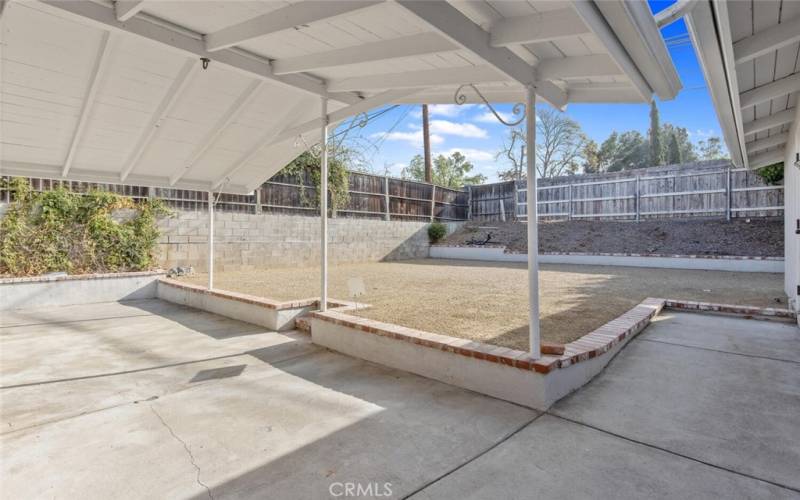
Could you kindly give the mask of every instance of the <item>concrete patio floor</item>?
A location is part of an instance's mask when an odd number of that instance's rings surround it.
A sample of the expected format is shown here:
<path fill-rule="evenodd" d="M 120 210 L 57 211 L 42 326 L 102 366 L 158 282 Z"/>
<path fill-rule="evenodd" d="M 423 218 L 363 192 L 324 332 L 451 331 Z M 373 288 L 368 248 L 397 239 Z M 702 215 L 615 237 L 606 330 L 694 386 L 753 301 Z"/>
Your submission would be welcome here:
<path fill-rule="evenodd" d="M 2 497 L 109 498 L 329 498 L 348 482 L 378 488 L 390 482 L 391 498 L 457 498 L 560 497 L 571 498 L 716 497 L 799 497 L 800 445 L 800 331 L 792 325 L 667 311 L 634 341 L 596 379 L 543 414 L 471 392 L 320 349 L 301 333 L 274 333 L 251 325 L 156 300 L 5 313 L 0 324 Z"/>

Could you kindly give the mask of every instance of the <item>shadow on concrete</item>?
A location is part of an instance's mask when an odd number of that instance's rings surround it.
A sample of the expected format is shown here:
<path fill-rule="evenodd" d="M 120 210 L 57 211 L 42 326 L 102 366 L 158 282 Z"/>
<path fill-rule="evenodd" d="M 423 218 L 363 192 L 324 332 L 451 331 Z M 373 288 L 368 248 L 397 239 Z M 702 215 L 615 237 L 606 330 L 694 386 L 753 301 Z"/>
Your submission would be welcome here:
<path fill-rule="evenodd" d="M 314 398 L 314 419 L 326 423 L 343 417 L 351 422 L 341 427 L 328 427 L 330 431 L 316 439 L 305 439 L 306 433 L 299 433 L 289 438 L 297 444 L 286 453 L 265 461 L 249 471 L 215 484 L 208 484 L 213 498 L 243 498 L 268 496 L 272 498 L 329 498 L 331 484 L 352 482 L 382 487 L 389 483 L 392 495 L 380 495 L 380 489 L 364 496 L 371 498 L 381 497 L 402 498 L 476 456 L 537 416 L 538 412 L 438 382 L 326 351 L 276 364 L 279 370 L 296 378 L 292 383 L 306 387 L 297 392 L 274 379 L 267 390 L 256 381 L 243 381 L 254 385 L 252 390 L 269 393 L 269 405 L 284 408 L 284 412 L 300 411 L 304 401 Z M 192 498 L 207 500 L 208 496 L 204 491 Z"/>
<path fill-rule="evenodd" d="M 124 304 L 177 323 L 194 332 L 203 334 L 217 340 L 222 340 L 249 335 L 261 334 L 272 331 L 263 327 L 214 314 L 185 306 L 154 299 L 145 301 L 125 302 Z"/>
<path fill-rule="evenodd" d="M 247 365 L 245 363 L 240 365 L 228 366 L 198 371 L 193 378 L 188 381 L 192 383 L 236 377 L 242 374 Z"/>

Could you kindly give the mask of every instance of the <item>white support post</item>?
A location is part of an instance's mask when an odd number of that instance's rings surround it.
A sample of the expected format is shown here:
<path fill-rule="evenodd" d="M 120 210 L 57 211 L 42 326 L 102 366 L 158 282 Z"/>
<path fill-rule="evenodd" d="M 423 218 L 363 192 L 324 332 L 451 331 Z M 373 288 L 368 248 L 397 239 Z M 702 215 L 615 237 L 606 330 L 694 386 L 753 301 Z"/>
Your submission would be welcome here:
<path fill-rule="evenodd" d="M 208 290 L 213 290 L 214 257 L 214 213 L 215 197 L 213 191 L 209 191 L 208 194 L 208 240 L 207 238 L 208 246 Z"/>
<path fill-rule="evenodd" d="M 531 357 L 538 360 L 541 356 L 539 314 L 538 252 L 537 184 L 536 180 L 535 155 L 530 153 L 527 157 L 527 212 L 528 270 L 529 292 L 529 340 Z M 530 151 L 535 151 L 536 129 L 536 120 L 535 109 L 536 95 L 534 86 L 528 86 L 526 98 L 526 143 Z"/>
<path fill-rule="evenodd" d="M 640 176 L 637 174 L 635 184 L 635 196 L 636 218 L 637 223 L 640 219 L 640 212 L 641 214 L 640 205 L 641 198 L 640 187 Z"/>
<path fill-rule="evenodd" d="M 327 308 L 328 272 L 328 229 L 327 225 L 328 211 L 328 127 L 327 98 L 323 97 L 321 100 L 321 118 L 322 122 L 321 131 L 321 171 L 320 194 L 321 239 L 321 280 L 320 311 L 325 312 Z"/>

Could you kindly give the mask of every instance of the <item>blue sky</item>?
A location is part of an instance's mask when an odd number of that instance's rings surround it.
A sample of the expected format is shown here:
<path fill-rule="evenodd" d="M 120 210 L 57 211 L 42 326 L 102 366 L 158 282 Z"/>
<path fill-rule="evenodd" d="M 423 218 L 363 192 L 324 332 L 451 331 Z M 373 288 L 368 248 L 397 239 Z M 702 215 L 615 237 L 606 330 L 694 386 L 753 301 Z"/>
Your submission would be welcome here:
<path fill-rule="evenodd" d="M 507 128 L 488 115 L 488 111 L 484 106 L 472 105 L 464 106 L 442 105 L 431 107 L 431 126 L 432 148 L 434 154 L 460 151 L 490 180 L 496 180 L 497 171 L 508 167 L 502 160 L 495 161 L 495 155 L 501 148 Z M 363 129 L 351 130 L 349 137 L 363 137 L 362 144 L 369 142 L 377 144 L 364 149 L 366 158 L 373 172 L 398 176 L 414 155 L 422 153 L 421 106 L 404 105 L 391 110 L 372 121 Z M 721 136 L 720 129 L 694 50 L 689 42 L 668 48 L 683 85 L 680 94 L 672 101 L 657 101 L 662 121 L 687 128 L 693 143 L 711 136 Z M 612 131 L 637 130 L 645 134 L 649 124 L 649 104 L 570 104 L 565 113 L 578 122 L 589 137 L 600 144 Z M 685 23 L 681 20 L 661 30 L 665 39 L 687 34 Z M 650 1 L 651 8 L 655 13 L 672 4 L 674 0 Z M 501 105 L 497 108 L 506 112 L 510 111 L 511 105 Z"/>

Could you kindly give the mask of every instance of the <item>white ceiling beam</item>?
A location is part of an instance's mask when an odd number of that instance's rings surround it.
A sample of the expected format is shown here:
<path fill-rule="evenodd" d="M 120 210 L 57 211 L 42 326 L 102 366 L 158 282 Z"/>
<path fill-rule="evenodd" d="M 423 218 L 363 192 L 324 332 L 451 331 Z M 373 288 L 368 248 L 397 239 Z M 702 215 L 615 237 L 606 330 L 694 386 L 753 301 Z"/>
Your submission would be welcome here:
<path fill-rule="evenodd" d="M 435 33 L 422 33 L 389 40 L 385 40 L 319 53 L 277 60 L 272 63 L 273 73 L 277 75 L 305 72 L 311 72 L 332 67 L 381 61 L 458 50 L 458 46 Z"/>
<path fill-rule="evenodd" d="M 330 91 L 365 90 L 381 90 L 403 88 L 420 88 L 447 85 L 459 85 L 466 82 L 475 84 L 482 83 L 506 81 L 506 77 L 490 66 L 470 66 L 442 69 L 437 69 L 373 75 L 330 81 L 328 87 Z"/>
<path fill-rule="evenodd" d="M 223 184 L 230 181 L 231 177 L 248 163 L 264 148 L 273 142 L 274 138 L 286 128 L 286 122 L 298 114 L 305 113 L 308 109 L 308 102 L 301 102 L 291 107 L 276 120 L 273 123 L 270 127 L 266 129 L 251 148 L 241 156 L 220 176 L 212 183 L 212 189 L 216 189 Z"/>
<path fill-rule="evenodd" d="M 613 82 L 604 84 L 590 83 L 574 83 L 570 85 L 567 90 L 570 102 L 593 103 L 613 102 L 620 103 L 634 103 L 641 102 L 641 98 L 636 90 L 628 83 L 619 83 Z"/>
<path fill-rule="evenodd" d="M 535 71 L 528 63 L 505 47 L 493 47 L 490 43 L 488 33 L 447 2 L 435 1 L 396 0 L 397 3 L 426 23 L 432 28 L 450 40 L 479 57 L 513 80 L 524 85 L 534 85 L 537 94 L 557 108 L 563 109 L 567 103 L 566 93 L 557 86 L 549 82 L 536 82 Z"/>
<path fill-rule="evenodd" d="M 512 45 L 542 42 L 589 34 L 590 30 L 582 20 L 572 8 L 566 8 L 524 16 L 504 18 L 495 23 L 490 29 L 490 44 L 494 47 L 506 47 Z"/>
<path fill-rule="evenodd" d="M 793 122 L 795 110 L 792 108 L 752 121 L 744 123 L 744 135 L 749 135 L 753 134 L 789 123 Z"/>
<path fill-rule="evenodd" d="M 70 170 L 78 147 L 82 139 L 88 119 L 94 104 L 100 81 L 107 65 L 108 55 L 111 49 L 110 32 L 103 32 L 95 61 L 84 97 L 81 112 L 78 119 L 70 146 L 62 168 L 62 177 L 66 177 Z"/>
<path fill-rule="evenodd" d="M 135 168 L 139 160 L 151 142 L 155 135 L 163 120 L 170 111 L 195 72 L 196 72 L 200 62 L 192 58 L 186 60 L 178 75 L 169 88 L 151 117 L 125 164 L 120 176 L 120 182 L 124 181 Z"/>
<path fill-rule="evenodd" d="M 749 167 L 752 169 L 756 169 L 776 163 L 784 161 L 785 157 L 785 148 L 782 147 L 775 150 L 770 151 L 748 156 L 749 162 Z"/>
<path fill-rule="evenodd" d="M 211 52 L 236 45 L 274 33 L 290 29 L 298 29 L 317 22 L 336 18 L 380 3 L 375 1 L 360 1 L 339 0 L 335 1 L 305 1 L 296 3 L 205 35 L 206 49 Z"/>
<path fill-rule="evenodd" d="M 765 102 L 777 97 L 784 96 L 796 91 L 800 91 L 800 72 L 798 72 L 764 85 L 759 86 L 744 92 L 740 93 L 740 106 L 743 109 Z"/>
<path fill-rule="evenodd" d="M 390 103 L 394 103 L 415 93 L 416 89 L 393 89 L 370 97 L 361 102 L 341 109 L 328 114 L 328 124 L 332 126 L 346 118 L 364 113 L 374 108 Z M 317 118 L 308 121 L 296 126 L 283 131 L 273 139 L 272 144 L 276 144 L 291 138 L 296 137 L 311 131 L 322 128 L 322 118 Z"/>
<path fill-rule="evenodd" d="M 538 80 L 550 80 L 572 78 L 583 78 L 613 76 L 624 75 L 612 58 L 605 54 L 597 54 L 599 55 L 579 56 L 575 56 L 560 58 L 551 58 L 541 59 L 536 67 Z"/>
<path fill-rule="evenodd" d="M 748 153 L 752 153 L 775 146 L 781 145 L 787 143 L 789 135 L 788 132 L 772 135 L 766 138 L 745 143 Z"/>
<path fill-rule="evenodd" d="M 217 121 L 209 132 L 198 145 L 188 158 L 185 164 L 180 167 L 169 179 L 169 184 L 173 185 L 190 172 L 195 164 L 216 141 L 224 131 L 241 113 L 252 101 L 258 91 L 263 85 L 263 81 L 254 81 L 247 88 L 237 99 L 225 114 Z"/>
<path fill-rule="evenodd" d="M 6 11 L 6 9 L 9 5 L 11 1 L 12 0 L 0 0 L 0 20 L 2 20 Z"/>
<path fill-rule="evenodd" d="M 791 19 L 761 31 L 751 36 L 738 41 L 733 44 L 734 55 L 736 64 L 740 64 L 781 48 L 800 41 L 800 15 Z"/>
<path fill-rule="evenodd" d="M 182 54 L 187 54 L 200 58 L 204 57 L 212 60 L 212 64 L 219 64 L 250 77 L 254 77 L 318 96 L 326 96 L 334 100 L 350 104 L 358 102 L 362 99 L 354 94 L 328 93 L 323 81 L 302 74 L 280 76 L 273 74 L 268 59 L 231 49 L 211 53 L 207 51 L 201 34 L 192 32 L 188 29 L 172 27 L 145 14 L 140 14 L 123 23 L 117 20 L 113 8 L 88 0 L 38 0 L 37 7 L 62 17 L 66 16 L 76 21 L 95 26 L 102 29 L 131 34 L 160 44 L 164 47 Z"/>
<path fill-rule="evenodd" d="M 121 22 L 126 21 L 141 11 L 144 6 L 144 0 L 116 0 L 114 3 L 114 7 L 117 20 Z"/>
<path fill-rule="evenodd" d="M 660 29 L 674 22 L 688 14 L 691 11 L 698 0 L 678 0 L 677 2 L 654 15 L 656 24 Z"/>
<path fill-rule="evenodd" d="M 646 102 L 650 102 L 653 91 L 626 50 L 592 0 L 573 0 L 572 4 L 578 14 L 606 48 L 613 59 L 631 81 L 634 87 Z"/>

